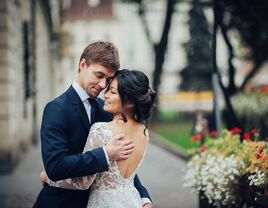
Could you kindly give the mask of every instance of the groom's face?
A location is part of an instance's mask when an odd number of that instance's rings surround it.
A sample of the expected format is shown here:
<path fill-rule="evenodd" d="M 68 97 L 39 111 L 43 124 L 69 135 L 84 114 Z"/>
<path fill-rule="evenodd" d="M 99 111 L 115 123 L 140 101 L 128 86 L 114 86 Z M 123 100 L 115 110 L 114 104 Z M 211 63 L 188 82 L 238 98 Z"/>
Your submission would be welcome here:
<path fill-rule="evenodd" d="M 89 65 L 87 65 L 85 60 L 83 58 L 80 63 L 80 71 L 78 75 L 77 81 L 80 86 L 92 97 L 97 97 L 102 90 L 106 88 L 107 85 L 113 77 L 115 73 L 115 71 L 96 63 L 92 63 Z"/>

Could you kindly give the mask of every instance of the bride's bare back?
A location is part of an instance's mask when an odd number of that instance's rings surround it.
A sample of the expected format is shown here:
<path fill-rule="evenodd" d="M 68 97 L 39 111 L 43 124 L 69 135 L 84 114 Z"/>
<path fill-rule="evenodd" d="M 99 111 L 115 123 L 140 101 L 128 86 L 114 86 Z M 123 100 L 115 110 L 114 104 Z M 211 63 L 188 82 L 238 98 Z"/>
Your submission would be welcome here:
<path fill-rule="evenodd" d="M 141 161 L 148 143 L 148 132 L 146 131 L 144 135 L 144 131 L 145 127 L 142 125 L 135 122 L 130 122 L 132 121 L 126 122 L 126 123 L 120 120 L 115 120 L 111 122 L 110 121 L 109 126 L 114 135 L 120 133 L 124 133 L 126 136 L 125 140 L 127 138 L 133 139 L 133 142 L 135 146 L 134 150 L 130 156 L 130 157 L 125 160 L 123 160 L 117 161 L 117 163 L 121 176 L 126 179 L 126 178 L 130 177 L 137 168 Z"/>
<path fill-rule="evenodd" d="M 144 152 L 148 143 L 148 132 L 144 133 L 144 126 L 135 122 L 128 122 L 126 123 L 122 121 L 118 120 L 115 120 L 111 122 L 110 121 L 109 126 L 113 133 L 115 135 L 119 133 L 124 133 L 128 138 L 133 139 L 133 142 L 135 146 L 134 150 L 130 156 L 130 157 L 125 160 L 123 160 L 117 161 L 117 163 L 121 176 L 126 179 L 126 178 L 130 177 L 135 170 L 136 170 L 142 159 L 144 154 Z"/>

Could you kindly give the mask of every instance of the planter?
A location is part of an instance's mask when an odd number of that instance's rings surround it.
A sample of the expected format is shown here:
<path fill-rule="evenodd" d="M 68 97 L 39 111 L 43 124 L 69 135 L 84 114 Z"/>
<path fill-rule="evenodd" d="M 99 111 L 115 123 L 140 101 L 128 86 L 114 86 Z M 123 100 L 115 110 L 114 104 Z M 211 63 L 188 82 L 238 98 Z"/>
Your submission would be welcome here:
<path fill-rule="evenodd" d="M 242 201 L 242 205 L 245 204 L 248 206 L 246 207 L 250 206 L 258 208 L 268 208 L 268 186 L 267 186 L 264 188 L 260 188 L 253 186 L 249 186 L 248 181 L 244 178 L 241 179 L 239 190 L 239 194 Z"/>

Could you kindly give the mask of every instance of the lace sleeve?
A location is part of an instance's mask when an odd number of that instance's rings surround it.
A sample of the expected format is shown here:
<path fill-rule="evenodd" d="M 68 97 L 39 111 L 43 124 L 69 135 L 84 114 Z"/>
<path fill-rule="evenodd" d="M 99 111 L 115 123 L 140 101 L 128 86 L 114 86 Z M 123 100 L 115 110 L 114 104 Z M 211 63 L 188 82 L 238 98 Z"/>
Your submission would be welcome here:
<path fill-rule="evenodd" d="M 71 178 L 63 180 L 55 181 L 53 181 L 48 178 L 47 181 L 48 185 L 60 188 L 67 189 L 74 189 L 85 190 L 89 188 L 95 179 L 97 174 L 97 173 L 92 175 L 81 177 Z M 91 127 L 83 153 L 97 148 L 105 145 L 105 140 L 104 135 L 102 131 L 101 125 L 100 125 L 96 123 Z"/>

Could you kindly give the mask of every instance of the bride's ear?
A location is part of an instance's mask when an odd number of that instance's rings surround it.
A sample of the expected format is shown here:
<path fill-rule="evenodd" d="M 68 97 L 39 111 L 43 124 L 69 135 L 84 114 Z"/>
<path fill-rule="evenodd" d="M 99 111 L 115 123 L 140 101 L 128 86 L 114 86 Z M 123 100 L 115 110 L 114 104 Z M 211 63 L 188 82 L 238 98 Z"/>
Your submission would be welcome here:
<path fill-rule="evenodd" d="M 134 107 L 134 104 L 132 103 L 126 103 L 124 107 L 126 109 L 130 109 Z"/>

